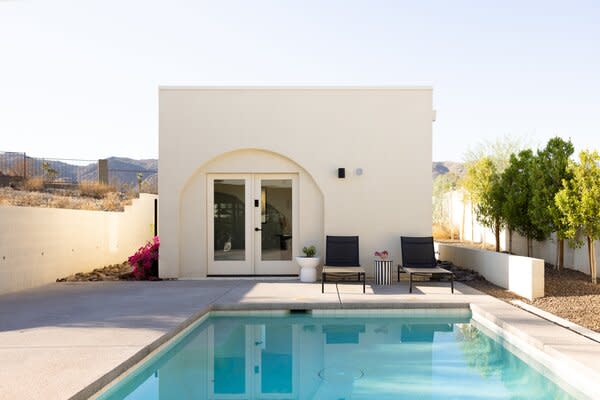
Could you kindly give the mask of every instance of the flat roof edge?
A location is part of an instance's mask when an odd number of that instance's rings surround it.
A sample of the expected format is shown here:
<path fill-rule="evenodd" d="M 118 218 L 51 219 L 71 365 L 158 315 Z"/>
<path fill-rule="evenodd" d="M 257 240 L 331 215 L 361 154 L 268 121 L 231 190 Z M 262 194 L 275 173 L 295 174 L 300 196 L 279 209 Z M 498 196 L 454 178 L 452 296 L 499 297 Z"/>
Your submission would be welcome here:
<path fill-rule="evenodd" d="M 197 86 L 189 85 L 159 85 L 158 87 L 159 91 L 166 90 L 249 90 L 420 90 L 433 91 L 433 86 L 420 85 L 408 86 L 398 86 L 398 85 L 382 86 L 338 85 L 340 86 L 326 85 L 320 86 L 316 85 L 306 86 L 254 86 L 250 85 L 244 86 L 236 85 L 228 86 L 224 85 L 220 86 L 211 86 L 201 85 Z"/>

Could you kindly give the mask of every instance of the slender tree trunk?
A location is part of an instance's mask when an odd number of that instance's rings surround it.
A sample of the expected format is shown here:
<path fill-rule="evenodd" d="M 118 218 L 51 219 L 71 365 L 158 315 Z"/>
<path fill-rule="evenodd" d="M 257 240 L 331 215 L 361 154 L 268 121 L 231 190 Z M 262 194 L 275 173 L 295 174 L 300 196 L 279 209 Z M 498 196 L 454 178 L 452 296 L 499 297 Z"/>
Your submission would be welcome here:
<path fill-rule="evenodd" d="M 465 241 L 464 233 L 465 227 L 466 206 L 466 203 L 464 199 L 463 200 L 463 209 L 462 213 L 461 230 L 461 241 Z"/>
<path fill-rule="evenodd" d="M 449 213 L 449 220 L 451 236 L 451 240 L 454 241 L 454 233 L 453 214 L 453 192 L 450 192 L 450 196 Z"/>
<path fill-rule="evenodd" d="M 589 259 L 590 272 L 592 283 L 595 284 L 597 283 L 596 262 L 595 257 L 595 253 L 594 240 L 589 236 L 587 236 L 588 245 Z"/>
<path fill-rule="evenodd" d="M 597 284 L 597 264 L 595 248 L 595 244 L 593 240 L 592 241 L 592 254 L 594 270 L 593 274 L 592 281 L 594 284 Z"/>
<path fill-rule="evenodd" d="M 588 261 L 589 265 L 590 275 L 592 278 L 592 258 L 590 242 L 591 242 L 591 238 L 588 236 L 586 236 L 587 240 L 587 244 L 588 244 L 587 248 L 588 254 Z"/>
<path fill-rule="evenodd" d="M 513 231 L 510 227 L 509 229 L 509 246 L 508 250 L 509 254 L 512 254 L 513 238 Z"/>
<path fill-rule="evenodd" d="M 527 240 L 527 256 L 530 257 L 531 257 L 532 249 L 532 239 L 528 237 Z"/>
<path fill-rule="evenodd" d="M 494 229 L 495 231 L 495 238 L 496 252 L 500 252 L 500 224 L 498 220 L 496 220 Z"/>
<path fill-rule="evenodd" d="M 564 239 L 562 238 L 560 238 L 558 242 L 559 244 L 559 251 L 558 264 L 559 270 L 562 270 L 564 267 L 564 249 L 565 251 L 564 244 Z"/>
<path fill-rule="evenodd" d="M 474 243 L 474 213 L 472 200 L 470 204 L 471 218 L 471 242 Z"/>
<path fill-rule="evenodd" d="M 557 236 L 556 244 L 555 257 L 555 261 L 554 268 L 557 270 L 559 270 L 559 255 L 560 241 Z"/>

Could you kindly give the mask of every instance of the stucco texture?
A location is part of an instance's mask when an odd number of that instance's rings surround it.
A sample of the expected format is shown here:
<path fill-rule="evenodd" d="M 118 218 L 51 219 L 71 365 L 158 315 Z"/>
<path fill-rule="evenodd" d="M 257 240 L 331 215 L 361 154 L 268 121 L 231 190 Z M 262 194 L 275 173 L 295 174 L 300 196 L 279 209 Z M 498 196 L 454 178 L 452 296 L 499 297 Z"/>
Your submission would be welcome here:
<path fill-rule="evenodd" d="M 293 173 L 299 176 L 299 232 L 294 252 L 300 254 L 301 244 L 316 243 L 320 255 L 324 255 L 324 235 L 360 235 L 360 262 L 371 274 L 373 251 L 387 249 L 395 260 L 399 260 L 399 236 L 404 235 L 431 235 L 431 141 L 433 116 L 431 88 L 160 88 L 159 93 L 159 191 L 160 197 L 161 273 L 163 277 L 204 277 L 207 269 L 206 188 L 205 173 Z M 346 179 L 339 179 L 336 170 L 341 167 L 346 168 Z M 362 176 L 355 172 L 359 167 L 363 170 Z"/>

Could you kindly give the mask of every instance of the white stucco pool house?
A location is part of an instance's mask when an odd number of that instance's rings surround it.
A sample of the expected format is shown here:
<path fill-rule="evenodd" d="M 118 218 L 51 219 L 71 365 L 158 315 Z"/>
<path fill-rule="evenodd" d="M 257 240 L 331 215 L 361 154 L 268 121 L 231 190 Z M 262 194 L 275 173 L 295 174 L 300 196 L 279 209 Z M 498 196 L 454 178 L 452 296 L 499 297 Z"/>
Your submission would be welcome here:
<path fill-rule="evenodd" d="M 293 257 L 301 254 L 302 246 L 316 245 L 317 255 L 324 256 L 325 235 L 358 235 L 360 239 L 360 259 L 368 274 L 372 273 L 373 251 L 387 249 L 395 260 L 400 260 L 400 235 L 431 236 L 431 199 L 432 123 L 435 119 L 431 87 L 160 87 L 159 92 L 159 233 L 161 237 L 160 277 L 197 278 L 212 276 L 292 275 L 299 273 Z"/>

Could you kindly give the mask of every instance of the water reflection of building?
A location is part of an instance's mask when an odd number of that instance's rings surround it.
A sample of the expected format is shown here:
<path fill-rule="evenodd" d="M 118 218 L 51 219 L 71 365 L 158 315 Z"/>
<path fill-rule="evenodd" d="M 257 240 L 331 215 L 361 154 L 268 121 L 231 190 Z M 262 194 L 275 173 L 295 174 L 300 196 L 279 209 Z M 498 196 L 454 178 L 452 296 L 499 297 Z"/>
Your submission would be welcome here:
<path fill-rule="evenodd" d="M 244 319 L 216 318 L 180 345 L 186 349 L 175 353 L 158 369 L 158 382 L 160 398 L 228 399 L 333 399 L 368 398 L 370 394 L 379 393 L 378 398 L 413 398 L 416 392 L 420 398 L 431 398 L 432 376 L 432 352 L 435 333 L 451 331 L 456 319 L 430 318 L 404 320 L 397 318 L 320 318 L 298 317 L 290 324 L 288 319 L 270 318 L 248 318 Z"/>

